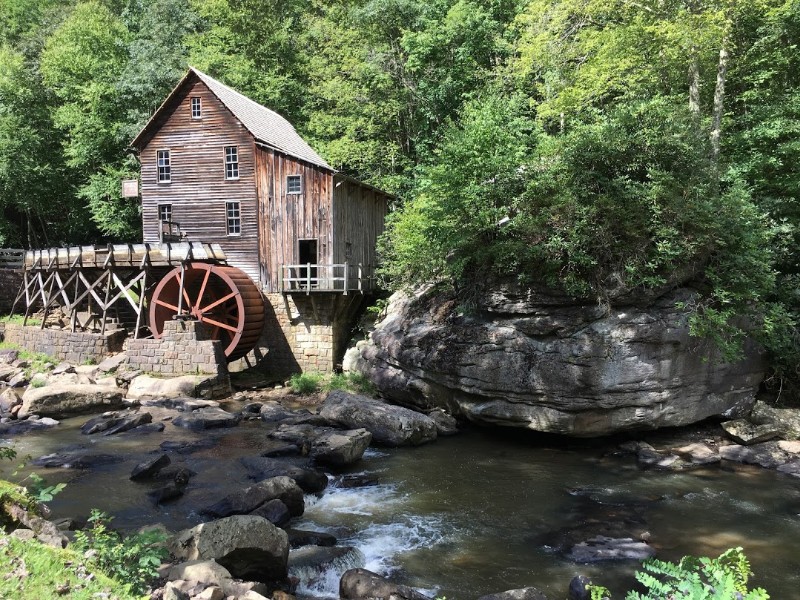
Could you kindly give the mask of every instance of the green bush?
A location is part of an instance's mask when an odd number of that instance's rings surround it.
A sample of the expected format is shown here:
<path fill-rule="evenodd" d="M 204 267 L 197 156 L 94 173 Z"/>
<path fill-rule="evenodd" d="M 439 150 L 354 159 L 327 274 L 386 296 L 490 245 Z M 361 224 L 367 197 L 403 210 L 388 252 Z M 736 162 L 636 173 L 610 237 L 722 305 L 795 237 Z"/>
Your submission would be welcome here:
<path fill-rule="evenodd" d="M 90 560 L 102 571 L 109 576 L 127 585 L 133 593 L 142 594 L 147 590 L 148 586 L 158 575 L 158 568 L 168 553 L 164 545 L 166 537 L 161 531 L 147 531 L 124 537 L 107 526 L 113 518 L 95 509 L 89 519 L 91 529 L 75 532 L 74 548 L 79 551 L 94 550 L 97 554 Z"/>
<path fill-rule="evenodd" d="M 322 375 L 315 373 L 301 373 L 292 375 L 289 381 L 289 384 L 295 394 L 304 395 L 309 395 L 319 391 L 322 380 Z"/>
<path fill-rule="evenodd" d="M 366 395 L 374 395 L 376 392 L 376 387 L 366 376 L 360 373 L 355 373 L 350 372 L 346 373 L 340 373 L 334 374 L 325 382 L 324 387 L 325 391 L 340 390 Z"/>

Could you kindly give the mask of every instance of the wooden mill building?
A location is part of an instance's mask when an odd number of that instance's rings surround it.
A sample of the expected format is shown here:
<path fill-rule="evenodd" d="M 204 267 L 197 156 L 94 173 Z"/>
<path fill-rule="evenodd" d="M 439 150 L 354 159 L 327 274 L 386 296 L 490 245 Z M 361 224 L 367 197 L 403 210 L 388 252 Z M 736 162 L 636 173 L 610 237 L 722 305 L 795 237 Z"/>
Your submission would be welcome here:
<path fill-rule="evenodd" d="M 266 308 L 264 336 L 254 352 L 276 370 L 331 370 L 339 359 L 351 322 L 364 295 L 373 292 L 377 237 L 382 233 L 390 197 L 386 193 L 338 173 L 306 143 L 285 118 L 192 67 L 131 143 L 138 150 L 141 167 L 141 194 L 144 242 L 200 242 L 220 245 L 230 265 L 243 270 L 264 294 Z"/>

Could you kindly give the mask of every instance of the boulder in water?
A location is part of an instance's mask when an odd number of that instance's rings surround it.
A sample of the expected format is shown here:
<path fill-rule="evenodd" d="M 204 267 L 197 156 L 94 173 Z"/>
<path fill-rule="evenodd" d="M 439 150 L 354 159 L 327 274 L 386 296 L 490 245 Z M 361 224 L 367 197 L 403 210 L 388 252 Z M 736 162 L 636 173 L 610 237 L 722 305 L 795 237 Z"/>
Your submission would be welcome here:
<path fill-rule="evenodd" d="M 614 538 L 603 536 L 596 536 L 573 546 L 568 555 L 571 560 L 580 563 L 589 563 L 613 560 L 635 560 L 640 561 L 654 557 L 656 553 L 654 549 L 643 541 L 630 538 Z"/>
<path fill-rule="evenodd" d="M 279 459 L 262 457 L 243 457 L 240 461 L 246 468 L 252 478 L 258 481 L 275 477 L 286 476 L 296 481 L 303 491 L 309 493 L 318 493 L 325 489 L 329 483 L 326 475 L 320 471 L 310 468 L 306 459 L 300 461 L 290 458 Z"/>
<path fill-rule="evenodd" d="M 154 477 L 159 471 L 170 464 L 170 458 L 165 454 L 161 454 L 156 457 L 138 464 L 134 468 L 131 473 L 130 478 L 132 480 L 141 480 Z"/>
<path fill-rule="evenodd" d="M 755 425 L 745 419 L 736 419 L 738 420 L 729 421 L 722 423 L 722 427 L 729 437 L 739 444 L 746 445 L 751 445 L 765 442 L 780 437 L 781 432 L 780 428 L 772 424 Z"/>
<path fill-rule="evenodd" d="M 38 388 L 31 387 L 27 389 L 22 398 L 23 402 L 17 417 L 21 419 L 32 414 L 57 418 L 113 407 L 120 406 L 125 392 L 118 388 L 112 388 L 90 384 L 69 384 L 63 385 L 57 383 Z"/>
<path fill-rule="evenodd" d="M 169 541 L 169 549 L 176 556 L 186 560 L 212 559 L 227 569 L 232 576 L 248 580 L 266 582 L 284 579 L 287 575 L 288 553 L 288 541 L 286 533 L 262 517 L 246 515 L 237 515 L 202 524 L 178 533 Z"/>
<path fill-rule="evenodd" d="M 370 599 L 385 600 L 394 600 L 398 598 L 405 600 L 430 600 L 430 598 L 405 585 L 393 583 L 380 575 L 362 568 L 347 570 L 340 579 L 339 595 L 342 600 L 366 600 Z"/>
<path fill-rule="evenodd" d="M 696 293 L 687 288 L 673 289 L 656 298 L 617 297 L 607 305 L 588 299 L 575 299 L 544 290 L 499 283 L 477 296 L 475 310 L 468 315 L 458 310 L 459 301 L 449 293 L 434 289 L 415 296 L 394 294 L 384 318 L 349 363 L 351 368 L 367 376 L 387 400 L 427 410 L 439 406 L 465 419 L 482 424 L 519 427 L 539 431 L 585 437 L 602 436 L 624 431 L 688 425 L 716 415 L 737 419 L 751 408 L 765 369 L 762 350 L 753 340 L 746 341 L 742 360 L 726 363 L 712 341 L 690 335 L 688 311 L 677 307 L 697 300 Z"/>
<path fill-rule="evenodd" d="M 370 432 L 374 441 L 379 444 L 390 446 L 418 445 L 435 440 L 437 436 L 436 423 L 427 416 L 412 410 L 363 396 L 353 394 L 335 389 L 328 394 L 320 410 L 320 416 L 343 427 L 355 429 L 362 428 Z"/>
<path fill-rule="evenodd" d="M 257 510 L 261 506 L 270 501 L 276 499 L 286 506 L 290 515 L 294 517 L 302 515 L 304 511 L 304 501 L 303 492 L 294 479 L 287 476 L 278 476 L 267 479 L 247 488 L 232 493 L 210 506 L 205 508 L 200 512 L 215 517 L 225 517 L 238 514 L 247 514 Z"/>
<path fill-rule="evenodd" d="M 241 419 L 241 415 L 228 412 L 220 408 L 200 408 L 188 414 L 179 416 L 172 421 L 175 426 L 181 427 L 197 431 L 216 428 L 232 427 L 238 425 Z"/>

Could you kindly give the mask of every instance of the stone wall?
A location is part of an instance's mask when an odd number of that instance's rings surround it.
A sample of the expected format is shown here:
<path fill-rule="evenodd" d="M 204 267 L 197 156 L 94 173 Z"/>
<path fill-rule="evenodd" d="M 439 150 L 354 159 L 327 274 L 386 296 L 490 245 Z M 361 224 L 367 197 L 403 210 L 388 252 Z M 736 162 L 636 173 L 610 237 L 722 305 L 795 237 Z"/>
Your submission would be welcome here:
<path fill-rule="evenodd" d="M 125 330 L 115 330 L 105 334 L 82 332 L 74 332 L 51 328 L 41 329 L 37 326 L 26 326 L 10 323 L 5 323 L 3 329 L 3 340 L 31 351 L 41 352 L 61 361 L 67 361 L 74 364 L 80 364 L 88 361 L 99 362 L 110 355 L 121 351 L 126 334 Z"/>
<path fill-rule="evenodd" d="M 128 364 L 134 369 L 169 376 L 176 376 L 194 374 L 211 374 L 223 377 L 228 373 L 223 349 L 220 341 L 211 340 L 207 328 L 197 321 L 185 320 L 171 320 L 164 323 L 161 339 L 128 339 L 125 343 L 125 351 L 128 357 Z"/>
<path fill-rule="evenodd" d="M 17 270 L 0 268 L 0 314 L 4 314 L 10 312 L 16 296 L 24 280 L 23 274 L 23 270 Z M 24 307 L 22 309 L 24 313 Z"/>
<path fill-rule="evenodd" d="M 346 295 L 339 293 L 290 294 L 271 293 L 265 295 L 266 320 L 263 334 L 255 351 L 255 357 L 271 373 L 283 375 L 300 371 L 311 372 L 331 373 L 339 366 L 356 316 L 364 304 L 364 296 L 357 294 Z"/>

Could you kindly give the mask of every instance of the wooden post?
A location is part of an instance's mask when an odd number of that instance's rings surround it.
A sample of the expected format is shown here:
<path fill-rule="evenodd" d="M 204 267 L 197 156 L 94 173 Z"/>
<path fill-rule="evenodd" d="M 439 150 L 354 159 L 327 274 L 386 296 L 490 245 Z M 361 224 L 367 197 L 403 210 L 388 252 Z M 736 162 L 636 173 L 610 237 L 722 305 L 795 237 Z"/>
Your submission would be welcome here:
<path fill-rule="evenodd" d="M 311 285 L 311 264 L 309 261 L 306 265 L 307 269 L 306 274 L 307 285 L 306 289 L 307 295 L 310 295 Z"/>
<path fill-rule="evenodd" d="M 347 261 L 345 261 L 344 266 L 344 274 L 343 291 L 343 295 L 348 295 L 349 279 L 349 265 Z"/>

